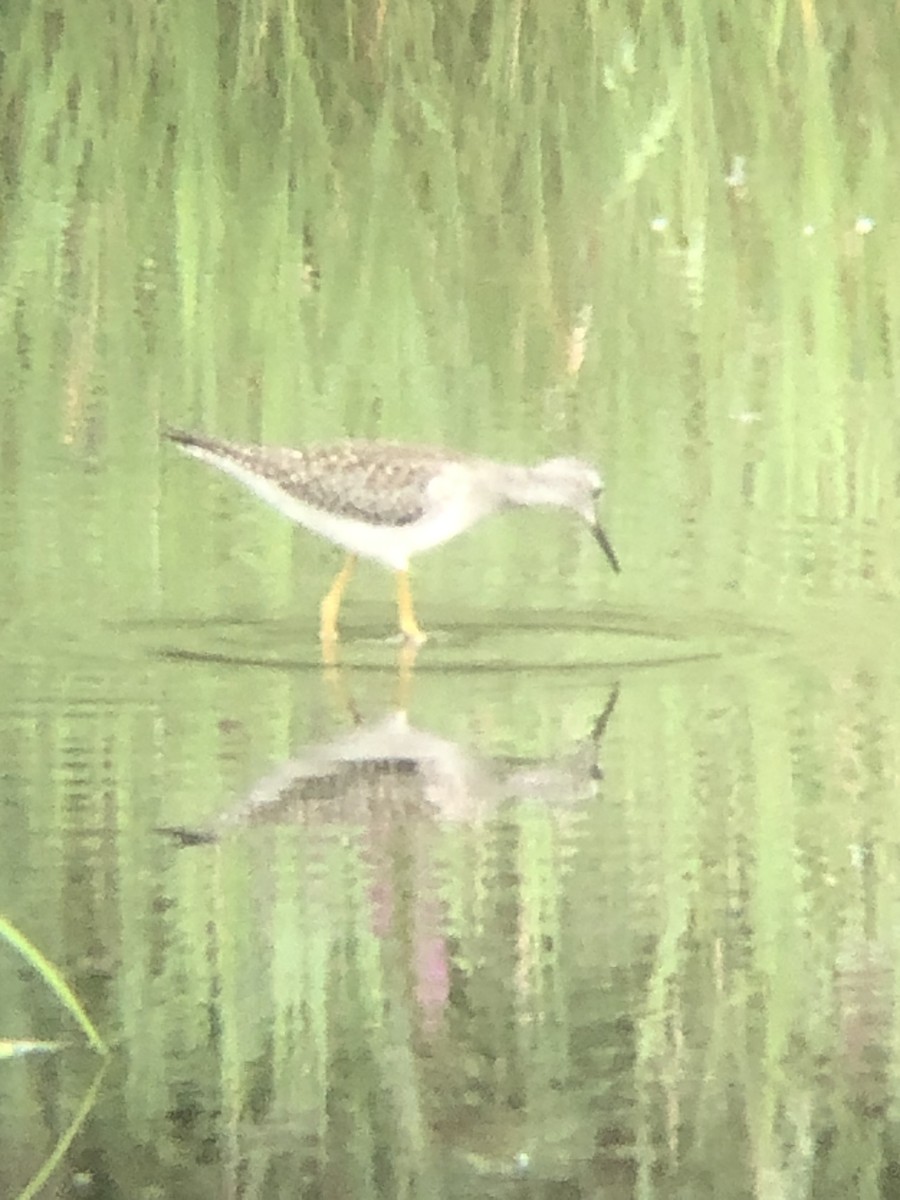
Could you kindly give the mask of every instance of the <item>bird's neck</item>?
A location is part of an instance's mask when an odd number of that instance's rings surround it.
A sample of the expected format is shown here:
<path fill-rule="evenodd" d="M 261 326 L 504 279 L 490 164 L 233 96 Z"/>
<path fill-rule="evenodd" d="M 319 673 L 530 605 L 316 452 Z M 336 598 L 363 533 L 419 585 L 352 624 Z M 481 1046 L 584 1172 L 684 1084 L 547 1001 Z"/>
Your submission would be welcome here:
<path fill-rule="evenodd" d="M 546 486 L 539 467 L 522 466 L 514 464 L 505 464 L 502 475 L 494 481 L 504 507 L 517 507 L 556 503 L 556 497 L 552 489 Z"/>

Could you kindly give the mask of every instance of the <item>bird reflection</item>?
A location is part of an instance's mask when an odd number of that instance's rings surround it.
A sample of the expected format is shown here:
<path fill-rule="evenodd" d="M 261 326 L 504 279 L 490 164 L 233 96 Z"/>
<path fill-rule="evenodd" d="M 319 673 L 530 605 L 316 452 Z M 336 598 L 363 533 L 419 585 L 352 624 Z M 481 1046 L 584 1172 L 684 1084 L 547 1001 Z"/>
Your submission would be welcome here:
<path fill-rule="evenodd" d="M 258 780 L 238 804 L 221 815 L 206 830 L 164 829 L 184 844 L 215 841 L 229 828 L 262 824 L 383 820 L 388 816 L 429 816 L 443 822 L 474 822 L 506 803 L 529 799 L 550 805 L 571 806 L 584 800 L 603 773 L 599 763 L 600 744 L 618 699 L 618 687 L 614 688 L 587 735 L 563 754 L 535 760 L 503 756 L 485 757 L 456 742 L 410 724 L 405 710 L 395 710 L 377 719 L 359 723 L 354 729 L 333 739 L 311 745 Z"/>

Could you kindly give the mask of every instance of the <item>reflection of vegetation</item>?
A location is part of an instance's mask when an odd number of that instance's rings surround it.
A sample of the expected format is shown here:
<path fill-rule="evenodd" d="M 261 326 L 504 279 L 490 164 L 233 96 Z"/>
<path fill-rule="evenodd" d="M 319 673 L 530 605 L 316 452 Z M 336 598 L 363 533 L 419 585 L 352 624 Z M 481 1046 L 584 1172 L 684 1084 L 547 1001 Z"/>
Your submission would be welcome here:
<path fill-rule="evenodd" d="M 28 1200 L 46 1193 L 43 1190 L 53 1174 L 60 1166 L 76 1137 L 83 1128 L 96 1103 L 98 1092 L 106 1070 L 106 1064 L 101 1064 L 77 1108 L 57 1138 L 51 1152 L 46 1155 L 40 1167 L 31 1178 L 25 1187 L 16 1193 L 15 1200 Z M 75 1176 L 86 1184 L 90 1180 L 89 1176 Z"/>
<path fill-rule="evenodd" d="M 96 1073 L 90 1085 L 65 1128 L 61 1132 L 51 1153 L 47 1155 L 40 1168 L 30 1180 L 26 1187 L 17 1194 L 16 1200 L 29 1200 L 40 1195 L 55 1170 L 59 1167 L 78 1133 L 82 1130 L 89 1115 L 93 1109 L 107 1067 L 103 1063 Z M 84 1182 L 90 1181 L 85 1177 Z"/>
<path fill-rule="evenodd" d="M 19 930 L 0 916 L 0 937 L 16 950 L 37 973 L 47 986 L 57 997 L 83 1030 L 91 1047 L 100 1054 L 106 1055 L 108 1051 L 105 1043 L 91 1021 L 77 997 L 72 991 L 59 971 Z M 44 1043 L 35 1044 L 44 1047 Z"/>
<path fill-rule="evenodd" d="M 38 948 L 13 925 L 0 914 L 0 938 L 17 952 L 59 1000 L 82 1029 L 91 1048 L 103 1057 L 108 1055 L 107 1046 L 82 1006 L 56 966 L 45 957 Z M 60 1126 L 55 1135 L 55 1143 L 27 1185 L 17 1192 L 17 1200 L 28 1200 L 41 1194 L 47 1182 L 60 1165 L 93 1108 L 105 1070 L 105 1064 L 98 1070 L 75 1110 Z M 0 1040 L 0 1059 L 53 1051 L 62 1047 L 64 1043 L 19 1038 Z"/>

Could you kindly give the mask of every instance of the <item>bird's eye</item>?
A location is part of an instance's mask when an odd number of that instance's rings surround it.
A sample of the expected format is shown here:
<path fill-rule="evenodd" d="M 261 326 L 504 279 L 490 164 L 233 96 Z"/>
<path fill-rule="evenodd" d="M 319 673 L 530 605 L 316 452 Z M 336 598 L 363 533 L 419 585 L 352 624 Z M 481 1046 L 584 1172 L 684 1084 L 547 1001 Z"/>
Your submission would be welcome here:
<path fill-rule="evenodd" d="M 595 500 L 599 498 L 603 491 L 603 485 L 599 483 L 592 488 L 592 496 Z"/>

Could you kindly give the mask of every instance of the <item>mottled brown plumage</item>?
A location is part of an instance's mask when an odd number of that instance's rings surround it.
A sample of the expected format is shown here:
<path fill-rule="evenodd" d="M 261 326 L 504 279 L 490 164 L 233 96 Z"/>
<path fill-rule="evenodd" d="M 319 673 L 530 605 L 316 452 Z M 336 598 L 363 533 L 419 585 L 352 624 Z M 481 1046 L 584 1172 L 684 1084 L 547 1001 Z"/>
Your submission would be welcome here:
<path fill-rule="evenodd" d="M 336 639 L 339 606 L 357 554 L 372 558 L 398 571 L 398 601 L 401 629 L 409 641 L 420 642 L 425 638 L 414 616 L 407 574 L 409 557 L 451 539 L 492 512 L 511 507 L 554 506 L 573 510 L 586 521 L 615 571 L 620 570 L 617 558 L 596 516 L 595 502 L 603 487 L 595 468 L 577 459 L 558 458 L 530 467 L 503 463 L 434 447 L 355 439 L 297 449 L 241 444 L 201 434 L 170 430 L 166 435 L 188 453 L 234 477 L 289 518 L 350 551 L 350 558 L 321 604 L 320 634 L 324 643 Z"/>
<path fill-rule="evenodd" d="M 194 447 L 239 463 L 288 493 L 297 500 L 334 514 L 380 524 L 403 526 L 419 520 L 423 515 L 427 485 L 437 472 L 450 461 L 461 462 L 468 456 L 435 448 L 385 441 L 353 439 L 327 444 L 312 444 L 299 449 L 238 444 L 210 436 L 169 431 L 170 439 L 186 447 Z"/>

